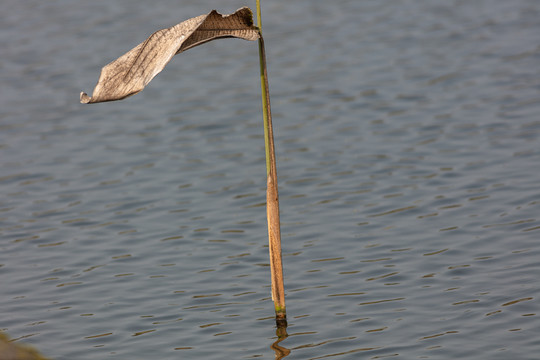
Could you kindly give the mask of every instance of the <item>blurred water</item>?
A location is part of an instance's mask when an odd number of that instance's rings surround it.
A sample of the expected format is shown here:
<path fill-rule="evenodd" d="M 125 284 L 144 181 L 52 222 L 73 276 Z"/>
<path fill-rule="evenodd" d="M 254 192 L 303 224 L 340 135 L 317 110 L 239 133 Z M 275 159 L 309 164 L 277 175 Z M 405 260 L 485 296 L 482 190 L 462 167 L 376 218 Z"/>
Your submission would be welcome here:
<path fill-rule="evenodd" d="M 276 338 L 270 297 L 265 215 L 265 174 L 256 44 L 238 40 L 217 41 L 181 54 L 140 94 L 121 102 L 84 106 L 77 103 L 80 90 L 92 91 L 101 67 L 145 39 L 152 32 L 216 8 L 228 14 L 246 2 L 113 0 L 108 2 L 8 0 L 0 4 L 0 166 L 0 300 L 2 304 L 0 330 L 56 359 L 149 358 L 240 359 L 285 357 L 289 359 L 423 358 L 534 359 L 538 353 L 539 242 L 540 84 L 540 3 L 532 0 L 494 1 L 263 1 L 263 11 L 278 160 L 289 336 L 271 349 Z"/>

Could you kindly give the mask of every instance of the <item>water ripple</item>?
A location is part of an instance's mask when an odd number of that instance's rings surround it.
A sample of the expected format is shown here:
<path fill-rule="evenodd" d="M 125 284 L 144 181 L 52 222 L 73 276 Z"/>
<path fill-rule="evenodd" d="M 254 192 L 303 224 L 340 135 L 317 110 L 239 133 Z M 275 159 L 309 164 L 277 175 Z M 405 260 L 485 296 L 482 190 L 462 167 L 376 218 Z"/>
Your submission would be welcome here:
<path fill-rule="evenodd" d="M 540 6 L 534 1 L 474 3 L 319 1 L 265 2 L 265 25 L 278 164 L 289 337 L 275 333 L 270 287 L 265 202 L 264 149 L 257 83 L 257 58 L 254 43 L 222 40 L 183 54 L 141 94 L 120 102 L 88 107 L 78 104 L 78 91 L 94 84 L 100 67 L 148 34 L 215 7 L 210 1 L 156 1 L 151 8 L 143 1 L 87 2 L 62 0 L 51 2 L 5 0 L 10 12 L 0 12 L 2 52 L 0 112 L 0 191 L 0 262 L 4 329 L 16 340 L 31 343 L 51 358 L 253 358 L 347 359 L 352 358 L 534 358 L 537 354 L 538 243 L 540 191 L 537 173 L 540 151 L 538 39 Z M 245 4 L 232 0 L 220 11 L 229 12 Z"/>

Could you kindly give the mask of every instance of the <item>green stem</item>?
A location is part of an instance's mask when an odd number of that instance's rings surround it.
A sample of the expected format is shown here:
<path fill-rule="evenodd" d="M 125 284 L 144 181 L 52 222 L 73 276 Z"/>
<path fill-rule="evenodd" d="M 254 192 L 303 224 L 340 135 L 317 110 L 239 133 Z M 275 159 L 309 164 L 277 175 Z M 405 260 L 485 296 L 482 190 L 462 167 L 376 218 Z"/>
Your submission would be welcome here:
<path fill-rule="evenodd" d="M 260 30 L 262 30 L 261 12 L 260 1 L 261 0 L 256 0 L 257 19 L 257 25 Z"/>
<path fill-rule="evenodd" d="M 271 172 L 276 170 L 274 167 L 275 160 L 273 159 L 274 147 L 273 143 L 272 124 L 269 93 L 268 79 L 266 69 L 266 60 L 264 42 L 262 35 L 260 33 L 259 42 L 259 50 L 261 82 L 261 94 L 263 113 L 263 121 L 264 131 L 266 163 L 267 176 L 271 174 Z"/>
<path fill-rule="evenodd" d="M 266 69 L 266 60 L 264 44 L 262 33 L 262 24 L 261 13 L 260 0 L 256 0 L 257 22 L 260 35 L 258 44 L 259 46 L 259 55 L 261 86 L 261 95 L 263 111 L 263 119 L 264 131 L 266 163 L 267 176 L 269 175 L 272 169 L 271 158 L 271 148 L 269 132 L 269 128 L 271 124 L 269 90 Z"/>

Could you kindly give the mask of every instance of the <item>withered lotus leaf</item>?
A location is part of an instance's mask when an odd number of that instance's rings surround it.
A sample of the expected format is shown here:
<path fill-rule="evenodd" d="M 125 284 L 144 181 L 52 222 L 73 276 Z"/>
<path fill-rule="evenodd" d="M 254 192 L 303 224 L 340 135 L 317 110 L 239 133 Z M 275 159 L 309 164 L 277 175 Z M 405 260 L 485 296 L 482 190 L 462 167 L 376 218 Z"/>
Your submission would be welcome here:
<path fill-rule="evenodd" d="M 207 14 L 195 17 L 168 28 L 157 31 L 142 43 L 112 62 L 103 67 L 97 84 L 91 97 L 81 91 L 80 98 L 81 103 L 96 103 L 109 101 L 120 100 L 140 92 L 157 74 L 161 72 L 173 56 L 194 47 L 218 38 L 238 38 L 253 41 L 258 39 L 260 35 L 259 29 L 254 25 L 252 11 L 247 7 L 242 7 L 232 14 L 223 15 L 214 10 Z"/>

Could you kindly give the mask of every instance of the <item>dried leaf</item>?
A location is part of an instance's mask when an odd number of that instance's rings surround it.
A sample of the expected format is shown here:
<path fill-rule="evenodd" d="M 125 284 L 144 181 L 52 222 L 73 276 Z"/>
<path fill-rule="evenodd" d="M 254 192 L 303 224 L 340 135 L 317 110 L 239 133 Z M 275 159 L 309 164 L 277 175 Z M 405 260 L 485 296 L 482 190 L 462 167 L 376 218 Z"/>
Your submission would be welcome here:
<path fill-rule="evenodd" d="M 254 26 L 252 12 L 248 7 L 239 8 L 234 14 L 222 15 L 215 10 L 207 14 L 192 18 L 167 29 L 160 30 L 152 34 L 148 39 L 114 61 L 103 67 L 100 77 L 91 98 L 86 93 L 81 92 L 80 97 L 81 103 L 95 103 L 109 101 L 120 100 L 140 92 L 163 69 L 173 56 L 194 47 L 215 39 L 232 37 L 253 41 L 258 39 L 260 35 L 258 28 Z"/>

